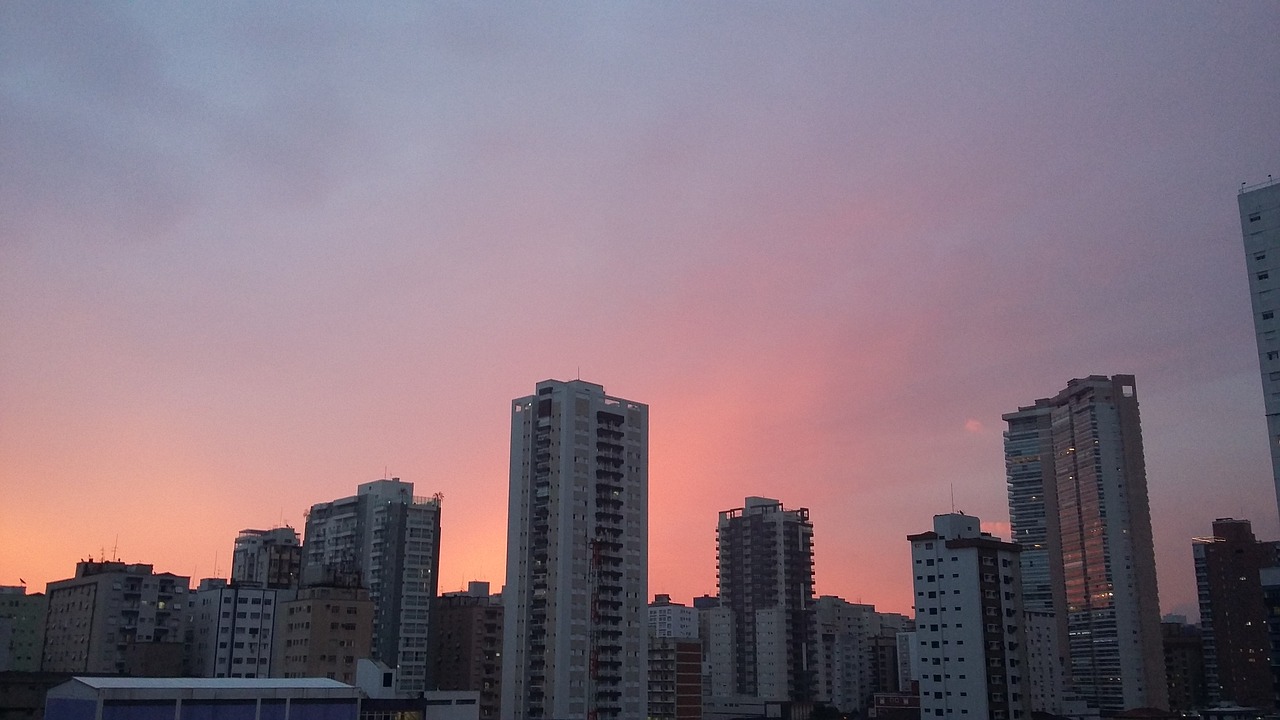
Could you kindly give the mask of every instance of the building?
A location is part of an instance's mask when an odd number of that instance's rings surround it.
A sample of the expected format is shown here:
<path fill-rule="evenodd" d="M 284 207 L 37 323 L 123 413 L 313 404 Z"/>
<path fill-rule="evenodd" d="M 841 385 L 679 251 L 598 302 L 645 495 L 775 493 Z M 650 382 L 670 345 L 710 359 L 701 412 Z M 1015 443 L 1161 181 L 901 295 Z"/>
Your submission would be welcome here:
<path fill-rule="evenodd" d="M 1271 667 L 1268 615 L 1260 577 L 1262 568 L 1276 566 L 1276 544 L 1258 542 L 1252 533 L 1250 521 L 1226 518 L 1213 521 L 1213 536 L 1195 539 L 1192 545 L 1200 610 L 1206 688 L 1210 702 L 1231 701 L 1241 706 L 1273 710 L 1276 706 Z"/>
<path fill-rule="evenodd" d="M 25 586 L 0 586 L 0 672 L 36 672 L 40 670 L 46 608 L 46 597 L 43 593 L 27 594 Z"/>
<path fill-rule="evenodd" d="M 836 596 L 821 596 L 814 602 L 816 694 L 816 700 L 834 707 L 844 714 L 860 714 L 871 708 L 875 693 L 897 693 L 902 687 L 899 678 L 898 634 L 915 626 L 911 620 L 899 614 L 877 612 L 873 606 L 848 602 Z"/>
<path fill-rule="evenodd" d="M 699 630 L 699 611 L 695 608 L 671 601 L 669 594 L 658 594 L 648 608 L 648 719 L 653 720 L 700 720 L 702 716 L 703 676 L 703 650 Z"/>
<path fill-rule="evenodd" d="M 432 628 L 428 647 L 435 690 L 452 691 L 477 691 L 479 695 L 479 719 L 484 720 L 497 720 L 500 710 L 502 669 L 503 609 L 500 596 L 490 594 L 488 582 L 471 582 L 467 591 L 443 594 L 432 602 Z"/>
<path fill-rule="evenodd" d="M 276 590 L 259 587 L 241 587 L 220 579 L 204 579 L 191 596 L 192 639 L 191 674 L 197 677 L 228 678 L 253 678 L 272 677 L 274 631 L 278 606 Z"/>
<path fill-rule="evenodd" d="M 277 677 L 294 678 L 320 677 L 332 679 L 348 684 L 356 682 L 358 661 L 372 656 L 375 605 L 364 588 L 328 585 L 306 587 L 298 591 L 295 599 L 279 601 L 276 620 L 274 672 Z"/>
<path fill-rule="evenodd" d="M 813 531 L 807 508 L 787 509 L 776 499 L 748 496 L 743 507 L 720 512 L 717 530 L 717 565 L 720 605 L 712 616 L 712 654 L 714 694 L 751 697 L 768 701 L 813 701 L 816 694 L 816 643 L 813 615 Z"/>
<path fill-rule="evenodd" d="M 700 641 L 696 638 L 686 638 L 650 634 L 648 641 L 648 678 L 647 717 L 651 720 L 701 720 L 703 707 L 702 682 L 702 651 Z"/>
<path fill-rule="evenodd" d="M 535 394 L 512 401 L 507 577 L 503 594 L 505 609 L 502 717 L 523 720 L 577 717 L 638 720 L 646 715 L 647 591 L 648 406 L 605 394 L 603 386 L 587 382 L 549 380 L 537 383 Z"/>
<path fill-rule="evenodd" d="M 1069 681 L 1068 640 L 1066 616 L 1066 589 L 1062 560 L 1056 474 L 1051 421 L 1054 405 L 1051 399 L 1039 399 L 1035 404 L 1002 416 L 1008 427 L 1004 435 L 1005 459 L 1011 531 L 1011 540 L 1023 547 L 1019 556 L 1024 590 L 1024 606 L 1028 612 L 1044 613 L 1055 618 L 1056 645 L 1062 654 L 1059 663 L 1066 675 L 1061 679 L 1064 684 Z"/>
<path fill-rule="evenodd" d="M 374 605 L 372 657 L 397 669 L 398 691 L 417 694 L 429 688 L 427 652 L 430 604 L 437 592 L 440 540 L 441 496 L 415 497 L 413 484 L 393 478 L 360 484 L 355 496 L 313 505 L 307 516 L 303 554 L 303 584 L 336 584 L 349 587 L 351 577 L 357 577 Z"/>
<path fill-rule="evenodd" d="M 1023 674 L 1026 682 L 1026 690 L 1030 694 L 1032 711 L 1057 715 L 1067 715 L 1064 680 L 1065 676 L 1064 663 L 1059 645 L 1058 624 L 1054 615 L 1046 612 L 1026 610 L 1023 616 L 1023 623 L 1026 640 L 1027 658 L 1026 670 Z"/>
<path fill-rule="evenodd" d="M 75 578 L 47 583 L 47 609 L 41 669 L 48 672 L 153 675 L 176 675 L 181 673 L 184 635 L 187 625 L 189 578 L 168 573 L 155 573 L 152 565 L 90 560 L 77 563 Z"/>
<path fill-rule="evenodd" d="M 1207 701 L 1204 671 L 1204 656 L 1201 632 L 1198 627 L 1186 624 L 1185 619 L 1171 620 L 1167 618 L 1161 623 L 1170 712 L 1186 712 L 1205 706 Z"/>
<path fill-rule="evenodd" d="M 1132 708 L 1167 706 L 1154 555 L 1136 385 L 1132 375 L 1097 376 L 1071 380 L 1059 394 L 1004 416 L 1009 425 L 1005 443 L 1013 537 L 1032 552 L 1031 562 L 1019 562 L 1032 574 L 1033 610 L 1053 612 L 1059 624 L 1058 639 L 1064 639 L 1071 693 L 1106 715 Z"/>
<path fill-rule="evenodd" d="M 1276 317 L 1280 305 L 1280 248 L 1280 181 L 1272 181 L 1269 177 L 1268 182 L 1252 186 L 1242 186 L 1238 196 L 1238 203 L 1257 346 L 1265 412 L 1277 499 L 1280 505 L 1280 335 L 1280 318 Z"/>
<path fill-rule="evenodd" d="M 280 720 L 357 720 L 360 706 L 359 689 L 329 679 L 248 679 L 75 677 L 49 690 L 44 718 L 48 720 L 80 720 L 96 718 L 146 718 L 150 719 L 205 718 L 212 720 L 257 720 L 262 717 Z"/>
<path fill-rule="evenodd" d="M 907 536 L 911 546 L 919 671 L 920 717 L 962 717 L 1013 720 L 1031 718 L 1031 687 L 1025 676 L 1028 670 L 1018 554 L 1022 547 L 981 532 L 979 518 L 955 513 L 934 516 L 934 530 Z"/>
<path fill-rule="evenodd" d="M 656 594 L 654 601 L 648 605 L 648 630 L 651 637 L 668 637 L 684 639 L 695 639 L 699 637 L 699 617 L 698 610 L 680 603 L 673 602 L 668 594 Z"/>
<path fill-rule="evenodd" d="M 234 584 L 244 587 L 254 586 L 276 589 L 295 588 L 299 585 L 302 551 L 298 534 L 292 527 L 286 526 L 267 530 L 246 529 L 241 531 L 235 540 L 231 579 Z"/>

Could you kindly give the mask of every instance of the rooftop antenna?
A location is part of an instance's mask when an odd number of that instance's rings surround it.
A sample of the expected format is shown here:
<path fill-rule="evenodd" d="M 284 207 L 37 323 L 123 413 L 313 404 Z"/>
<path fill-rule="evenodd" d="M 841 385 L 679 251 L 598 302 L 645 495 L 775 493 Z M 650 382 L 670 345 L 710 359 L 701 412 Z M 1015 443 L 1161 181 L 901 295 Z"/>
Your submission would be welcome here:
<path fill-rule="evenodd" d="M 117 532 L 113 546 L 113 550 L 112 557 L 113 561 L 119 561 L 118 550 L 118 534 Z"/>
<path fill-rule="evenodd" d="M 954 490 L 954 481 L 950 485 L 950 489 L 951 511 L 953 515 L 956 511 L 955 509 Z"/>
<path fill-rule="evenodd" d="M 576 365 L 576 375 L 575 379 L 577 380 L 581 380 L 580 368 L 579 364 L 577 367 Z"/>
<path fill-rule="evenodd" d="M 213 565 L 213 577 L 220 577 L 219 573 L 218 564 L 218 554 L 215 550 L 215 557 Z"/>

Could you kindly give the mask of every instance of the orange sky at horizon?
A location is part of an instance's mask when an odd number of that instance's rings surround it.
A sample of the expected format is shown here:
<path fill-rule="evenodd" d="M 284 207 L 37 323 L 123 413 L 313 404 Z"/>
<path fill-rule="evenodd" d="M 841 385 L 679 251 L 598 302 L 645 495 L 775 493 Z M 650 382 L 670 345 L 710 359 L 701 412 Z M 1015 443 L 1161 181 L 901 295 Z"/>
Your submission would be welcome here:
<path fill-rule="evenodd" d="M 817 591 L 903 613 L 912 605 L 908 536 L 954 507 L 1009 536 L 1000 416 L 1092 373 L 1137 376 L 1162 609 L 1197 614 L 1190 541 L 1220 516 L 1249 517 L 1259 538 L 1280 537 L 1235 191 L 1280 169 L 1280 106 L 1268 68 L 1280 66 L 1280 16 L 1270 5 L 1204 5 L 726 6 L 653 4 L 353 7 L 15 4 L 0 9 L 0 488 L 0 582 L 38 589 L 104 553 L 196 579 L 228 573 L 236 533 L 286 523 L 301 531 L 308 506 L 354 494 L 358 485 L 390 474 L 444 497 L 440 589 L 455 589 L 474 579 L 503 583 L 510 404 L 544 379 L 581 377 L 650 407 L 650 588 L 680 601 L 714 591 L 716 514 L 758 494 L 812 511 Z"/>

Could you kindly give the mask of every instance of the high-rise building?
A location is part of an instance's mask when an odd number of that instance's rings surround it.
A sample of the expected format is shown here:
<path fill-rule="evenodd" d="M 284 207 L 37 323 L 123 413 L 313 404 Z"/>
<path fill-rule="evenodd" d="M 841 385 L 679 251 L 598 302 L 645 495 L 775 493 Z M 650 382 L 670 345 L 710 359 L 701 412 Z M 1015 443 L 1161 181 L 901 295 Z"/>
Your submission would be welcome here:
<path fill-rule="evenodd" d="M 1280 333 L 1280 255 L 1280 181 L 1269 180 L 1265 183 L 1241 187 L 1238 200 L 1257 347 L 1274 480 L 1278 504 L 1280 504 Z"/>
<path fill-rule="evenodd" d="M 720 512 L 717 530 L 717 565 L 720 606 L 712 615 L 712 653 L 714 693 L 753 697 L 768 701 L 813 701 L 816 692 L 814 604 L 813 528 L 807 508 L 787 509 L 776 499 L 747 496 L 744 507 Z"/>
<path fill-rule="evenodd" d="M 838 597 L 823 595 L 814 601 L 816 693 L 816 699 L 834 707 L 844 714 L 855 715 L 863 712 L 870 703 L 871 696 L 879 689 L 875 680 L 876 660 L 873 639 L 878 633 L 877 613 L 872 605 L 850 603 Z"/>
<path fill-rule="evenodd" d="M 234 584 L 245 587 L 260 587 L 278 589 L 298 587 L 301 565 L 301 547 L 298 534 L 292 527 L 286 526 L 267 530 L 246 529 L 241 531 L 235 540 L 231 579 Z"/>
<path fill-rule="evenodd" d="M 47 583 L 47 608 L 42 670 L 48 672 L 151 675 L 182 675 L 183 642 L 188 612 L 189 578 L 168 573 L 155 573 L 152 565 L 90 560 L 77 563 L 75 578 Z"/>
<path fill-rule="evenodd" d="M 1204 652 L 1204 670 L 1208 697 L 1211 702 L 1232 701 L 1241 706 L 1273 710 L 1276 704 L 1272 678 L 1266 607 L 1260 576 L 1262 568 L 1276 566 L 1276 544 L 1256 541 L 1249 521 L 1226 518 L 1213 521 L 1213 536 L 1194 539 L 1193 548 Z"/>
<path fill-rule="evenodd" d="M 437 593 L 440 541 L 441 496 L 415 497 L 413 484 L 393 478 L 360 484 L 355 496 L 313 505 L 307 516 L 303 556 L 303 584 L 352 585 L 350 578 L 358 578 L 374 604 L 373 657 L 397 670 L 397 691 L 416 694 L 428 689 L 427 645 L 430 603 Z"/>
<path fill-rule="evenodd" d="M 648 407 L 643 404 L 606 395 L 603 386 L 578 380 L 538 382 L 535 394 L 512 401 L 507 577 L 503 595 L 505 609 L 502 696 L 502 717 L 519 720 L 584 717 L 606 720 L 641 720 L 646 713 L 647 593 Z"/>
<path fill-rule="evenodd" d="M 1054 612 L 1069 658 L 1070 693 L 1106 714 L 1137 707 L 1167 707 L 1155 563 L 1136 385 L 1132 375 L 1072 379 L 1061 393 L 1005 416 L 1009 425 L 1006 440 L 1011 522 L 1015 541 L 1025 544 L 1034 557 L 1022 565 L 1032 574 L 1032 610 Z"/>
<path fill-rule="evenodd" d="M 981 531 L 978 518 L 954 513 L 934 517 L 934 530 L 907 536 L 912 549 L 921 716 L 988 718 L 992 720 L 1014 720 L 1031 718 L 1031 685 L 1024 676 L 1028 668 L 1017 544 L 1005 542 Z"/>
<path fill-rule="evenodd" d="M 432 626 L 429 645 L 434 689 L 445 691 L 475 691 L 479 693 L 479 720 L 496 720 L 499 716 L 501 692 L 503 627 L 503 609 L 500 595 L 490 595 L 488 582 L 471 581 L 466 591 L 444 593 L 432 603 Z"/>

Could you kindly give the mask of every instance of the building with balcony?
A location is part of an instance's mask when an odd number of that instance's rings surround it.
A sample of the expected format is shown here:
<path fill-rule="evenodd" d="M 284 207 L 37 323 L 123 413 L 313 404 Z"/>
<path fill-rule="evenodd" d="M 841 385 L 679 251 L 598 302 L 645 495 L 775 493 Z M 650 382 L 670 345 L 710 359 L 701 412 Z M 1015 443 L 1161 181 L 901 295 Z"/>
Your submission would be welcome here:
<path fill-rule="evenodd" d="M 351 587 L 355 583 L 366 589 L 374 607 L 372 657 L 396 669 L 397 691 L 417 694 L 430 688 L 427 654 L 430 605 L 437 593 L 440 541 L 441 496 L 416 497 L 413 484 L 392 477 L 359 485 L 355 496 L 313 505 L 307 515 L 303 553 L 303 585 Z"/>
<path fill-rule="evenodd" d="M 48 583 L 46 592 L 47 604 L 42 669 L 48 672 L 149 675 L 182 675 L 183 642 L 188 612 L 189 578 L 168 573 L 155 573 L 152 565 L 90 560 L 77 563 L 75 577 Z"/>
<path fill-rule="evenodd" d="M 254 586 L 275 589 L 297 588 L 300 580 L 302 548 L 297 531 L 288 526 L 266 530 L 244 529 L 235 539 L 231 579 L 234 584 L 244 587 Z"/>
<path fill-rule="evenodd" d="M 647 593 L 648 407 L 642 403 L 606 395 L 603 386 L 586 382 L 549 380 L 537 383 L 535 394 L 512 401 L 510 475 L 504 622 L 502 718 L 522 720 L 586 717 L 602 720 L 641 720 L 646 714 Z"/>
<path fill-rule="evenodd" d="M 720 512 L 717 529 L 717 566 L 720 606 L 710 612 L 713 696 L 747 697 L 770 701 L 813 702 L 817 689 L 813 583 L 813 530 L 807 508 L 788 509 L 778 500 L 760 497 L 747 497 L 743 507 Z"/>

